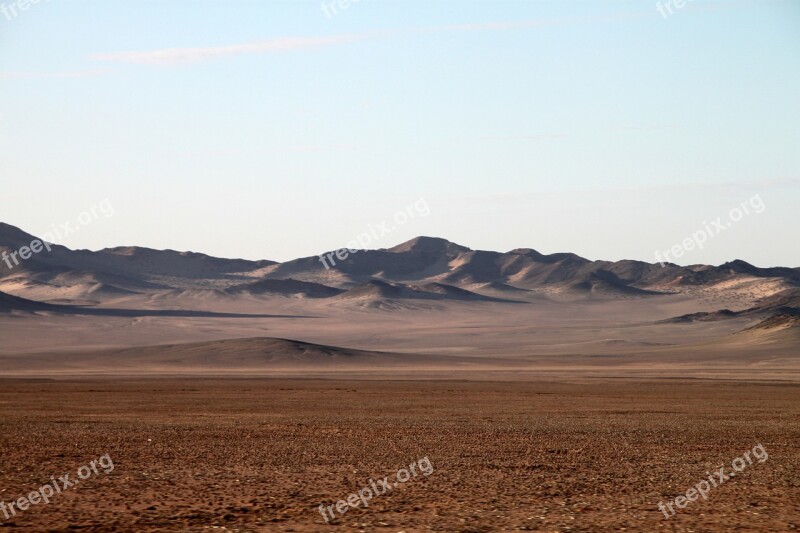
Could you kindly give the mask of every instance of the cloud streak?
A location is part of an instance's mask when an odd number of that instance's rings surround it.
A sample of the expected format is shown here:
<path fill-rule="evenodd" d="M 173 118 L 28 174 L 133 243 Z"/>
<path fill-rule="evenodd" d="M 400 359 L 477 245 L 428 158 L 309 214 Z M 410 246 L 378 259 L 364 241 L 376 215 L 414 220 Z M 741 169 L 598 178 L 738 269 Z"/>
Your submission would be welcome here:
<path fill-rule="evenodd" d="M 428 27 L 420 27 L 326 36 L 296 37 L 280 37 L 257 42 L 223 46 L 207 47 L 172 48 L 148 51 L 137 51 L 102 53 L 92 55 L 89 59 L 94 61 L 157 66 L 167 66 L 193 63 L 221 57 L 255 53 L 276 53 L 303 49 L 335 46 L 370 39 L 381 36 L 418 33 L 502 31 L 537 28 L 548 26 L 570 24 L 585 22 L 600 22 L 619 19 L 620 16 L 631 17 L 632 13 L 623 13 L 607 17 L 575 17 L 567 19 L 538 19 L 490 23 L 466 24 L 456 24 Z M 642 16 L 642 12 L 634 12 L 634 16 Z"/>
<path fill-rule="evenodd" d="M 139 52 L 121 52 L 97 54 L 90 56 L 90 60 L 96 61 L 146 65 L 165 66 L 190 63 L 221 57 L 253 53 L 283 52 L 309 48 L 332 46 L 363 40 L 372 35 L 369 34 L 351 34 L 325 37 L 285 37 L 244 44 L 213 47 L 176 48 Z"/>

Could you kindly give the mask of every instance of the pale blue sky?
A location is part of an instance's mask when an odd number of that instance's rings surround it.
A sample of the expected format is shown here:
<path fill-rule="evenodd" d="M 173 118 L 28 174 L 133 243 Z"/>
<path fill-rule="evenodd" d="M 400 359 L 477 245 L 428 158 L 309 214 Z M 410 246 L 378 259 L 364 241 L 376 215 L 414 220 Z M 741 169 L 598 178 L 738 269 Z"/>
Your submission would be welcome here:
<path fill-rule="evenodd" d="M 388 247 L 417 235 L 441 236 L 472 248 L 501 250 L 528 246 L 545 253 L 571 251 L 592 259 L 654 259 L 654 250 L 666 250 L 758 193 L 767 209 L 747 216 L 675 262 L 686 264 L 744 259 L 761 266 L 800 266 L 798 215 L 800 203 L 800 1 L 690 1 L 664 19 L 653 2 L 407 1 L 360 0 L 328 18 L 318 1 L 143 1 L 44 0 L 11 17 L 0 14 L 0 167 L 3 221 L 40 234 L 108 198 L 116 212 L 64 238 L 62 244 L 77 248 L 135 245 L 197 251 L 221 256 L 285 260 L 337 248 L 423 197 L 431 212 L 399 226 L 369 247 Z M 7 11 L 18 2 L 1 0 Z"/>

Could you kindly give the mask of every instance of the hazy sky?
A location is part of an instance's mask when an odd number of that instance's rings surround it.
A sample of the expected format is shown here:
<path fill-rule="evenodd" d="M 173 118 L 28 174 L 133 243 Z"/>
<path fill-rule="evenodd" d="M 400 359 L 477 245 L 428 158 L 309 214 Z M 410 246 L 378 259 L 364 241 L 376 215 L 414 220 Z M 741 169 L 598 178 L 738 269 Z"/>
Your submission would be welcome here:
<path fill-rule="evenodd" d="M 472 248 L 498 250 L 528 247 L 547 253 L 570 251 L 592 259 L 639 259 L 653 262 L 655 250 L 667 250 L 720 217 L 726 229 L 675 262 L 716 264 L 738 257 L 762 266 L 800 266 L 800 1 L 690 1 L 661 15 L 655 2 L 415 1 L 360 0 L 343 9 L 334 2 L 304 1 L 42 0 L 23 11 L 14 0 L 0 2 L 0 150 L 1 220 L 38 235 L 72 220 L 107 198 L 114 216 L 100 216 L 60 240 L 69 247 L 96 249 L 124 244 L 197 251 L 219 256 L 285 260 L 338 248 L 384 221 L 389 233 L 369 243 L 371 248 L 389 247 L 417 235 L 441 236 Z M 395 214 L 422 199 L 430 212 L 397 224 Z M 730 222 L 730 210 L 756 197 L 764 207 Z"/>

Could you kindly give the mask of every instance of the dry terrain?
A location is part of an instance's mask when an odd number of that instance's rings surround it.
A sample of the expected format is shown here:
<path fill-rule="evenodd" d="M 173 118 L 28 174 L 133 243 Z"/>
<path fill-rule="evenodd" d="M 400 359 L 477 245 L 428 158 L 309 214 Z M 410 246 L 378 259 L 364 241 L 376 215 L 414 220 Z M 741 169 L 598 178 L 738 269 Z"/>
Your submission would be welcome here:
<path fill-rule="evenodd" d="M 104 380 L 4 380 L 0 386 L 0 499 L 10 501 L 105 454 L 113 458 L 114 471 L 96 475 L 1 524 L 10 531 L 406 531 L 792 531 L 800 527 L 800 386 L 795 384 L 689 380 L 588 380 L 507 382 L 243 379 L 212 380 L 190 379 Z M 708 477 L 706 472 L 727 464 L 760 443 L 770 456 L 764 463 L 757 462 L 667 520 L 657 507 Z M 434 468 L 429 476 L 419 475 L 326 525 L 317 507 L 332 504 L 388 475 L 390 482 L 398 470 L 426 456 Z"/>

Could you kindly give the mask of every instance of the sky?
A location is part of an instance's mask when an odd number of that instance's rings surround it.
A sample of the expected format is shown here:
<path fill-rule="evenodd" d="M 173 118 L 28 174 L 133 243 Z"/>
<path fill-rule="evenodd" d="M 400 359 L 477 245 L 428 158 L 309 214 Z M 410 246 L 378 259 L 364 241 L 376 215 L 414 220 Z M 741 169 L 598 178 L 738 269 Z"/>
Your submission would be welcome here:
<path fill-rule="evenodd" d="M 419 235 L 442 237 L 474 249 L 503 251 L 530 247 L 543 253 L 572 252 L 591 259 L 656 261 L 655 252 L 673 251 L 667 259 L 680 264 L 718 264 L 739 258 L 760 266 L 800 266 L 800 4 L 795 0 L 667 1 L 429 1 L 59 0 L 0 0 L 0 220 L 39 236 L 50 230 L 60 245 L 90 249 L 134 245 L 252 259 L 289 260 L 343 247 L 360 237 L 367 248 L 387 248 Z"/>

